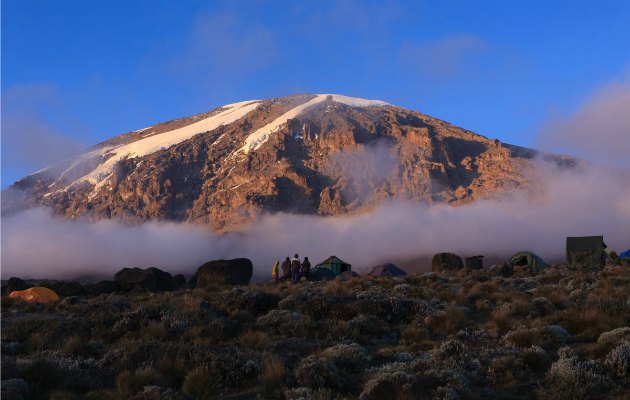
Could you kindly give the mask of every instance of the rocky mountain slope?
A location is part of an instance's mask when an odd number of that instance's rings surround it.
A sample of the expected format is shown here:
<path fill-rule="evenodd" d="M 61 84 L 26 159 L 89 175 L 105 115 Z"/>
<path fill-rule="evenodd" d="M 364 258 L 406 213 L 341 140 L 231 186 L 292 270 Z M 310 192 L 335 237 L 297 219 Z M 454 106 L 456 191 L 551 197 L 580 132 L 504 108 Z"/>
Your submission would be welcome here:
<path fill-rule="evenodd" d="M 384 199 L 395 199 L 456 204 L 499 195 L 513 188 L 526 188 L 531 186 L 523 171 L 535 155 L 535 151 L 501 143 L 420 113 L 378 101 L 323 94 L 319 95 L 297 95 L 261 101 L 255 100 L 227 105 L 203 114 L 167 122 L 118 136 L 93 147 L 78 157 L 64 161 L 21 179 L 12 186 L 4 200 L 5 211 L 20 207 L 47 206 L 65 217 L 118 218 L 131 222 L 161 219 L 209 224 L 217 229 L 228 229 L 250 221 L 262 213 L 285 212 L 325 215 L 336 215 L 367 211 Z"/>

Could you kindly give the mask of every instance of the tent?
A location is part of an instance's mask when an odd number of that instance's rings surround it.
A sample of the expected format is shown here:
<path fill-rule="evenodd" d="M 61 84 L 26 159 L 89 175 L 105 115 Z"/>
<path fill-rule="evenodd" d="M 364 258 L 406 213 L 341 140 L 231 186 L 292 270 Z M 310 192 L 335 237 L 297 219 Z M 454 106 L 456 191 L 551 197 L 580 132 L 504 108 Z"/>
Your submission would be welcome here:
<path fill-rule="evenodd" d="M 333 280 L 337 277 L 336 276 L 330 269 L 327 268 L 317 267 L 313 269 L 312 269 L 309 276 L 309 280 L 314 281 L 322 281 Z"/>
<path fill-rule="evenodd" d="M 353 271 L 344 271 L 338 276 L 341 280 L 346 281 L 347 281 L 360 275 Z"/>
<path fill-rule="evenodd" d="M 59 296 L 52 290 L 44 287 L 35 287 L 24 290 L 11 292 L 10 295 L 11 298 L 20 298 L 27 301 L 41 302 L 41 303 L 59 300 Z"/>
<path fill-rule="evenodd" d="M 630 249 L 627 250 L 619 254 L 619 259 L 621 260 L 630 259 Z"/>
<path fill-rule="evenodd" d="M 345 262 L 334 255 L 316 265 L 316 267 L 329 269 L 335 276 L 340 274 L 345 271 L 351 271 L 351 265 Z"/>
<path fill-rule="evenodd" d="M 531 252 L 527 251 L 522 251 L 513 255 L 508 262 L 511 267 L 526 266 L 531 269 L 543 269 L 549 266 L 549 265 L 545 263 L 543 259 L 537 255 Z"/>
<path fill-rule="evenodd" d="M 566 262 L 568 266 L 588 268 L 594 266 L 602 267 L 605 259 L 604 254 L 603 236 L 589 236 L 587 237 L 567 237 L 566 244 Z"/>
<path fill-rule="evenodd" d="M 368 275 L 373 276 L 377 276 L 381 277 L 386 276 L 390 276 L 394 277 L 407 275 L 406 272 L 395 265 L 390 263 L 386 263 L 384 264 L 378 265 L 372 268 Z"/>

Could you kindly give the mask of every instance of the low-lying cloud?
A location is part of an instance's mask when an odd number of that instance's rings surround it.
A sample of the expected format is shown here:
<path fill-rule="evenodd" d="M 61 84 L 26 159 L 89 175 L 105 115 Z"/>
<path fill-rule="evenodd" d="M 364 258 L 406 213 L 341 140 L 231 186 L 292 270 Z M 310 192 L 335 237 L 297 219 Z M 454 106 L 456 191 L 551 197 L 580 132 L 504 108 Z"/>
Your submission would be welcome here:
<path fill-rule="evenodd" d="M 630 77 L 624 81 L 613 82 L 596 91 L 591 98 L 586 101 L 571 115 L 564 118 L 557 118 L 550 121 L 542 128 L 539 137 L 539 141 L 542 148 L 573 155 L 606 165 L 630 168 Z"/>
<path fill-rule="evenodd" d="M 334 254 L 360 268 L 372 266 L 384 261 L 428 257 L 438 252 L 449 251 L 465 256 L 480 254 L 508 257 L 514 252 L 526 249 L 536 252 L 548 261 L 564 259 L 565 236 L 596 235 L 603 234 L 608 245 L 615 250 L 624 250 L 630 246 L 630 191 L 627 185 L 629 175 L 627 171 L 594 169 L 563 171 L 547 166 L 542 174 L 539 169 L 536 175 L 540 181 L 540 190 L 532 194 L 516 192 L 501 200 L 482 200 L 460 207 L 434 206 L 394 201 L 380 205 L 373 213 L 358 216 L 326 217 L 280 214 L 264 216 L 237 234 L 218 235 L 201 226 L 183 223 L 153 222 L 138 226 L 128 226 L 116 221 L 105 220 L 94 223 L 64 220 L 53 216 L 46 210 L 38 209 L 3 218 L 2 235 L 2 276 L 65 278 L 97 274 L 109 276 L 122 267 L 139 266 L 154 266 L 176 273 L 193 273 L 196 267 L 210 259 L 247 257 L 253 260 L 255 267 L 255 279 L 267 279 L 273 261 L 298 252 L 316 262 Z M 416 265 L 417 270 L 428 270 L 429 265 Z"/>

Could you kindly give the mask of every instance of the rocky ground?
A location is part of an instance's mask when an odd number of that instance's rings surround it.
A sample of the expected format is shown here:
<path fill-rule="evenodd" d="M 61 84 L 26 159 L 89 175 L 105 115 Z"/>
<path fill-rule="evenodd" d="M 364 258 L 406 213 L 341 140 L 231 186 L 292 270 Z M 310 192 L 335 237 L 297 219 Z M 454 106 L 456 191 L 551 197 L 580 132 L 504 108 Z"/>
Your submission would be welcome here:
<path fill-rule="evenodd" d="M 252 399 L 423 399 L 537 398 L 541 399 L 626 398 L 630 395 L 630 265 L 619 264 L 589 271 L 572 270 L 560 264 L 541 271 L 520 270 L 512 271 L 459 271 L 390 278 L 359 277 L 344 281 L 217 286 L 158 293 L 121 293 L 68 297 L 50 304 L 27 303 L 7 297 L 2 297 L 2 399 Z"/>

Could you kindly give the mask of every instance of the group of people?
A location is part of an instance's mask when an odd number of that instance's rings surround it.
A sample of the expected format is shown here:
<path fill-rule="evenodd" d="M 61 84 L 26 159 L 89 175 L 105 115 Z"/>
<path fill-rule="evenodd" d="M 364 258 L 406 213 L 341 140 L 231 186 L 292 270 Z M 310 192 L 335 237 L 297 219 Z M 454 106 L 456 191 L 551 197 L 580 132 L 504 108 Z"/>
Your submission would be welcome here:
<path fill-rule="evenodd" d="M 285 280 L 292 279 L 293 282 L 298 282 L 304 276 L 308 281 L 310 278 L 311 263 L 306 256 L 303 261 L 300 261 L 298 254 L 295 254 L 293 260 L 288 257 L 280 264 L 279 260 L 275 261 L 272 271 L 272 279 L 276 282 L 280 280 Z M 280 270 L 282 271 L 282 275 L 280 277 Z"/>

